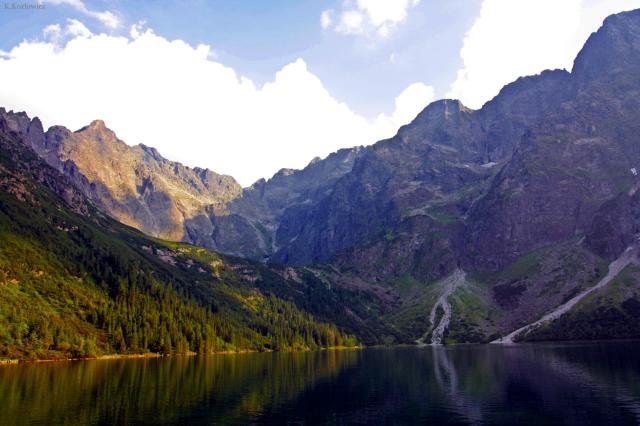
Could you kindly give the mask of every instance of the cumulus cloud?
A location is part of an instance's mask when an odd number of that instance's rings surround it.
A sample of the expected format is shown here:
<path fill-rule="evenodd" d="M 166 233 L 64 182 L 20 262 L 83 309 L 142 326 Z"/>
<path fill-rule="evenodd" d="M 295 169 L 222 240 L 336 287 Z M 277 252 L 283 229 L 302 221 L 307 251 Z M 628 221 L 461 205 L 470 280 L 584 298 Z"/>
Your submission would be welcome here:
<path fill-rule="evenodd" d="M 128 144 L 142 143 L 158 148 L 162 154 L 171 159 L 233 175 L 245 186 L 262 177 L 268 177 L 282 167 L 302 168 L 313 157 L 326 155 L 340 148 L 371 143 L 394 134 L 399 126 L 409 121 L 433 99 L 433 89 L 421 83 L 410 85 L 396 100 L 395 111 L 370 118 L 359 115 L 329 93 L 320 79 L 309 70 L 304 60 L 300 59 L 283 67 L 272 80 L 261 87 L 212 58 L 210 46 L 204 45 L 192 46 L 180 40 L 169 41 L 138 24 L 131 28 L 128 36 L 86 34 L 73 20 L 65 26 L 51 26 L 45 29 L 48 39 L 22 42 L 0 59 L 0 75 L 12 84 L 0 86 L 0 105 L 38 115 L 46 125 L 61 124 L 75 130 L 98 118 L 102 119 Z"/>
<path fill-rule="evenodd" d="M 333 11 L 329 9 L 329 10 L 322 11 L 320 19 L 321 26 L 324 30 L 330 27 L 333 21 L 332 19 Z"/>
<path fill-rule="evenodd" d="M 68 24 L 66 28 L 66 35 L 69 35 L 73 37 L 88 37 L 92 36 L 91 31 L 81 22 L 77 20 L 73 19 L 68 19 Z"/>
<path fill-rule="evenodd" d="M 63 27 L 59 24 L 55 24 L 49 25 L 42 30 L 43 37 L 53 45 L 58 47 L 65 43 L 66 40 L 78 37 L 89 37 L 93 35 L 89 29 L 80 21 L 73 19 L 67 19 L 67 25 Z"/>
<path fill-rule="evenodd" d="M 409 123 L 417 114 L 421 109 L 433 100 L 435 95 L 433 87 L 420 82 L 409 85 L 395 100 L 395 107 L 394 111 L 391 115 L 385 114 L 380 114 L 377 118 L 377 122 L 385 125 L 390 128 L 397 128 L 404 124 Z"/>
<path fill-rule="evenodd" d="M 546 69 L 564 68 L 570 70 L 573 60 L 591 32 L 596 30 L 604 18 L 610 14 L 640 6 L 640 0 L 484 0 L 479 15 L 465 36 L 460 54 L 463 64 L 446 97 L 461 99 L 464 104 L 473 108 L 479 108 L 499 92 L 500 88 L 521 76 L 536 74 Z"/>
<path fill-rule="evenodd" d="M 111 29 L 116 29 L 121 26 L 121 22 L 120 18 L 110 11 L 97 11 L 89 9 L 82 0 L 45 0 L 49 3 L 57 5 L 64 4 L 72 7 L 78 11 L 86 15 L 94 18 L 100 21 L 105 26 Z"/>
<path fill-rule="evenodd" d="M 376 35 L 382 37 L 388 36 L 392 29 L 407 18 L 409 9 L 416 7 L 421 0 L 345 0 L 342 9 L 336 22 L 334 23 L 332 18 L 333 10 L 327 10 L 321 13 L 321 25 L 324 30 L 331 27 L 337 32 L 344 34 L 361 34 Z"/>

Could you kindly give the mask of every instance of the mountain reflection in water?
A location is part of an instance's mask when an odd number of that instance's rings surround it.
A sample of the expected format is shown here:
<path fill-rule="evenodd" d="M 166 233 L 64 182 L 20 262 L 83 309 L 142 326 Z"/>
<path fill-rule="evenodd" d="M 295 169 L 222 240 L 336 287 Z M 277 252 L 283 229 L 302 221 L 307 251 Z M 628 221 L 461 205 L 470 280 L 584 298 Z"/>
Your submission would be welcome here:
<path fill-rule="evenodd" d="M 319 424 L 397 424 L 420 423 L 451 424 L 640 424 L 640 357 L 635 356 L 640 344 L 630 341 L 602 343 L 461 346 L 455 347 L 394 348 L 296 353 L 284 353 L 92 361 L 6 366 L 0 367 L 0 403 L 3 425 L 42 424 Z"/>

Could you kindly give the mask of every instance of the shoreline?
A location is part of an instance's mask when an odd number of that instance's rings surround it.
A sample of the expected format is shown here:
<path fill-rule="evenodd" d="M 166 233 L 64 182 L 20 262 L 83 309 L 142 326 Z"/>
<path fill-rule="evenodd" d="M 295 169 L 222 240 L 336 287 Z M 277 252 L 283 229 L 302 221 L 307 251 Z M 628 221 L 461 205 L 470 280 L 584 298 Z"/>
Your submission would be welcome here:
<path fill-rule="evenodd" d="M 117 360 L 130 359 L 143 359 L 177 357 L 205 356 L 220 355 L 239 355 L 253 353 L 303 353 L 329 351 L 354 350 L 389 348 L 414 348 L 437 347 L 445 348 L 450 347 L 473 346 L 514 346 L 559 344 L 562 345 L 578 345 L 602 343 L 612 343 L 630 341 L 640 341 L 640 338 L 634 337 L 628 338 L 584 340 L 527 341 L 521 342 L 515 342 L 509 345 L 495 345 L 490 342 L 463 343 L 432 345 L 421 345 L 404 343 L 392 345 L 369 345 L 371 346 L 360 345 L 351 347 L 343 346 L 328 347 L 313 349 L 283 351 L 263 350 L 264 351 L 254 350 L 223 351 L 210 353 L 199 353 L 195 352 L 164 354 L 156 353 L 134 354 L 110 354 L 91 357 L 69 358 L 33 359 L 0 359 L 0 367 L 30 364 L 50 363 L 84 361 Z"/>
<path fill-rule="evenodd" d="M 83 361 L 118 360 L 127 359 L 146 359 L 157 358 L 182 357 L 220 355 L 238 355 L 252 353 L 291 353 L 323 351 L 330 351 L 358 349 L 364 349 L 366 346 L 356 346 L 352 347 L 342 346 L 330 347 L 312 349 L 284 351 L 262 350 L 264 351 L 252 350 L 222 351 L 210 353 L 201 353 L 193 352 L 166 354 L 156 353 L 132 354 L 110 354 L 91 357 L 65 358 L 35 359 L 0 359 L 0 367 L 5 366 L 11 366 L 29 364 L 52 363 Z"/>
<path fill-rule="evenodd" d="M 31 364 L 85 361 L 161 358 L 224 355 L 239 355 L 253 353 L 303 353 L 329 351 L 356 350 L 388 348 L 400 348 L 451 347 L 474 346 L 515 346 L 561 344 L 562 345 L 578 345 L 604 343 L 612 343 L 630 341 L 640 341 L 639 337 L 631 337 L 629 338 L 582 340 L 527 341 L 521 342 L 515 342 L 508 345 L 496 345 L 489 342 L 463 343 L 432 345 L 421 345 L 404 343 L 392 345 L 371 345 L 369 346 L 361 345 L 349 347 L 343 346 L 328 347 L 313 349 L 283 351 L 263 350 L 250 350 L 224 351 L 209 353 L 199 353 L 195 352 L 164 354 L 156 353 L 134 354 L 111 354 L 92 357 L 68 358 L 35 359 L 31 360 L 27 359 L 0 359 L 0 367 Z"/>

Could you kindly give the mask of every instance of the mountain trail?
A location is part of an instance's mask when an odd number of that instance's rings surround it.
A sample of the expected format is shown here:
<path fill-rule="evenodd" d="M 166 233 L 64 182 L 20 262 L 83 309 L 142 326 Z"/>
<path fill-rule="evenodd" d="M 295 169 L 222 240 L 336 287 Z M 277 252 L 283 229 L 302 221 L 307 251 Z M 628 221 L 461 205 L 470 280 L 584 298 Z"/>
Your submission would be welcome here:
<path fill-rule="evenodd" d="M 527 333 L 539 327 L 547 322 L 556 320 L 570 310 L 585 297 L 608 284 L 627 266 L 632 263 L 638 263 L 638 247 L 630 246 L 615 260 L 610 263 L 607 275 L 600 280 L 597 284 L 583 291 L 571 299 L 536 321 L 520 328 L 503 337 L 490 342 L 494 344 L 513 344 L 515 338 L 524 333 Z"/>

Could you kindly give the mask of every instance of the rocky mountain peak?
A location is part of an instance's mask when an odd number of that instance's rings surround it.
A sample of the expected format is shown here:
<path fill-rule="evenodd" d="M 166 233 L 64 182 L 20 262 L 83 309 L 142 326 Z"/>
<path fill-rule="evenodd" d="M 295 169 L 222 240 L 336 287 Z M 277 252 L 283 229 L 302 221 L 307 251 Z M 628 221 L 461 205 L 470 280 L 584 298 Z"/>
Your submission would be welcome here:
<path fill-rule="evenodd" d="M 73 182 L 97 207 L 124 223 L 138 228 L 149 234 L 175 240 L 183 240 L 185 233 L 185 221 L 200 215 L 207 217 L 207 209 L 218 212 L 224 209 L 224 205 L 241 194 L 242 188 L 232 177 L 220 175 L 206 169 L 193 169 L 166 159 L 154 148 L 143 145 L 131 146 L 120 140 L 112 130 L 107 127 L 103 120 L 95 120 L 73 133 L 63 126 L 53 126 L 44 134 L 39 118 L 31 119 L 24 113 L 16 113 L 2 109 L 0 113 L 0 129 L 17 135 L 51 166 L 67 175 Z M 213 227 L 209 221 L 208 228 Z"/>
<path fill-rule="evenodd" d="M 103 120 L 94 120 L 87 126 L 85 126 L 75 132 L 76 133 L 86 138 L 99 142 L 103 142 L 107 143 L 112 142 L 117 142 L 119 141 L 114 131 L 108 128 Z"/>
<path fill-rule="evenodd" d="M 640 9 L 636 9 L 607 17 L 602 26 L 590 36 L 583 48 L 575 59 L 572 72 L 581 82 L 583 86 L 592 81 L 604 80 L 621 82 L 621 74 L 628 74 L 630 78 L 636 77 L 640 71 Z"/>
<path fill-rule="evenodd" d="M 298 171 L 298 170 L 290 168 L 281 168 L 273 177 L 273 179 L 277 178 L 286 177 L 291 175 Z"/>
<path fill-rule="evenodd" d="M 25 112 L 15 112 L 12 110 L 8 111 L 4 108 L 0 108 L 0 121 L 3 126 L 3 130 L 8 130 L 9 132 L 22 135 L 26 133 L 29 127 L 31 120 Z"/>
<path fill-rule="evenodd" d="M 43 124 L 38 117 L 31 119 L 29 117 L 25 112 L 19 112 L 9 111 L 7 112 L 5 108 L 0 108 L 0 129 L 13 133 L 23 139 L 28 145 L 33 146 L 40 143 L 44 138 Z"/>
<path fill-rule="evenodd" d="M 317 156 L 313 158 L 308 164 L 308 166 L 309 166 L 313 165 L 321 161 L 322 159 L 319 157 Z"/>
<path fill-rule="evenodd" d="M 419 113 L 412 123 L 417 123 L 431 121 L 448 121 L 453 120 L 462 114 L 471 113 L 473 110 L 465 106 L 460 100 L 454 99 L 443 99 L 441 100 L 435 101 L 430 104 Z"/>
<path fill-rule="evenodd" d="M 156 148 L 151 147 L 144 144 L 139 144 L 138 146 L 142 151 L 150 156 L 153 160 L 161 162 L 166 160 L 160 153 Z"/>
<path fill-rule="evenodd" d="M 107 129 L 106 125 L 104 121 L 99 119 L 95 119 L 97 120 L 93 120 L 88 127 L 90 128 L 97 129 Z"/>

